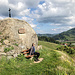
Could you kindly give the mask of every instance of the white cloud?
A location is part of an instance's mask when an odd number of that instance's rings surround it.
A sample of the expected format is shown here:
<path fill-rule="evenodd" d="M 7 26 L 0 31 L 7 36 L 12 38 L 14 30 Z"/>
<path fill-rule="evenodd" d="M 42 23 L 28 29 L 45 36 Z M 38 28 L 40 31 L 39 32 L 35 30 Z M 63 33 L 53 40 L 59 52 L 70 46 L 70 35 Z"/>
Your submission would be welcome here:
<path fill-rule="evenodd" d="M 60 27 L 52 29 L 53 32 L 56 33 L 60 33 L 64 31 L 66 31 L 75 27 L 70 26 L 67 26 L 65 27 Z"/>
<path fill-rule="evenodd" d="M 45 33 L 43 34 L 47 33 L 43 30 L 36 30 L 36 33 L 38 34 L 42 33 L 41 34 Z"/>
<path fill-rule="evenodd" d="M 36 8 L 41 0 L 35 1 L 37 0 L 29 0 L 31 1 L 27 0 L 0 0 L 0 15 L 3 16 L 8 16 L 8 9 L 11 8 L 12 12 L 12 16 L 14 17 L 18 17 L 19 15 L 19 13 L 24 13 L 25 11 L 26 10 L 33 7 L 34 8 Z"/>
<path fill-rule="evenodd" d="M 22 11 L 21 10 L 20 15 L 24 16 L 26 16 L 24 15 L 29 16 L 30 12 L 30 9 L 26 9 Z"/>
<path fill-rule="evenodd" d="M 18 17 L 16 18 L 20 17 L 20 19 L 22 19 L 26 21 L 30 24 L 31 24 L 31 26 L 35 28 L 37 26 L 32 22 L 37 21 L 39 23 L 43 23 L 45 26 L 45 23 L 48 23 L 51 27 L 51 25 L 54 26 L 59 26 L 59 29 L 52 29 L 56 32 L 59 32 L 56 30 L 60 30 L 63 31 L 67 29 L 65 28 L 69 29 L 73 27 L 75 27 L 75 0 L 29 0 L 31 1 L 27 0 L 0 0 L 0 19 L 1 19 L 8 16 L 8 9 L 11 8 L 12 17 Z M 43 3 L 39 4 L 40 1 L 46 1 Z M 40 32 L 42 33 L 45 32 L 41 30 Z"/>
<path fill-rule="evenodd" d="M 36 25 L 32 23 L 33 24 L 30 24 L 33 29 L 34 27 L 35 29 Z"/>
<path fill-rule="evenodd" d="M 67 3 L 72 1 L 70 0 L 47 0 L 50 1 L 58 3 Z"/>
<path fill-rule="evenodd" d="M 4 5 L 2 4 L 7 5 L 8 4 L 8 0 L 0 0 L 0 5 Z"/>
<path fill-rule="evenodd" d="M 26 21 L 30 24 L 32 28 L 35 28 L 36 27 L 35 23 L 34 25 L 32 21 L 34 20 L 34 19 L 26 17 L 22 17 L 22 19 Z"/>
<path fill-rule="evenodd" d="M 20 12 L 23 8 L 24 10 L 25 5 L 21 2 L 19 2 L 15 4 L 9 4 L 9 6 L 10 8 L 15 10 L 18 11 L 19 10 Z"/>
<path fill-rule="evenodd" d="M 20 9 L 24 7 L 24 4 L 22 2 L 18 2 L 18 9 Z"/>
<path fill-rule="evenodd" d="M 20 2 L 22 2 L 20 3 L 25 5 L 25 8 L 28 8 L 37 7 L 40 1 L 43 1 L 41 0 L 29 0 L 31 1 L 27 0 L 8 0 L 9 3 L 15 5 Z"/>
<path fill-rule="evenodd" d="M 36 7 L 37 7 L 40 1 L 43 1 L 41 0 L 29 0 L 31 1 L 27 0 L 23 0 L 28 8 L 31 7 L 29 8 Z"/>
<path fill-rule="evenodd" d="M 51 23 L 57 23 L 54 25 L 61 23 L 61 25 L 65 23 L 66 24 L 70 23 L 71 24 L 75 23 L 74 22 L 73 18 L 74 18 L 75 18 L 75 13 L 74 15 L 75 11 L 75 0 L 37 0 L 39 1 L 33 0 L 29 0 L 31 1 L 25 0 L 12 0 L 14 1 L 10 0 L 0 0 L 0 6 L 1 8 L 0 13 L 1 17 L 3 15 L 4 16 L 8 16 L 8 8 L 10 7 L 12 10 L 12 14 L 13 18 L 15 16 L 27 16 L 35 18 L 38 22 L 46 23 L 50 22 Z M 40 1 L 46 1 L 42 4 L 39 4 Z M 37 8 L 34 12 L 34 9 L 32 12 L 31 8 Z M 72 16 L 74 17 L 72 18 L 71 19 Z"/>
<path fill-rule="evenodd" d="M 67 17 L 66 19 L 70 19 L 71 20 L 67 22 L 67 25 L 75 25 L 75 16 L 69 16 L 71 17 Z"/>
<path fill-rule="evenodd" d="M 50 23 L 55 25 L 59 24 L 57 25 L 67 25 L 65 26 L 70 25 L 74 25 L 75 21 L 74 23 L 75 19 L 75 2 L 72 0 L 65 0 L 67 1 L 63 0 L 45 0 L 45 3 L 41 4 L 38 5 L 38 8 L 36 13 L 35 11 L 36 16 L 38 14 L 39 16 L 40 17 L 36 18 L 38 22 L 43 23 Z M 38 12 L 38 13 L 37 13 L 37 12 Z"/>
<path fill-rule="evenodd" d="M 33 23 L 32 22 L 34 19 L 26 17 L 23 17 L 21 18 L 29 23 Z"/>
<path fill-rule="evenodd" d="M 61 24 L 54 23 L 56 24 L 52 23 L 49 25 L 53 25 L 60 26 Z"/>
<path fill-rule="evenodd" d="M 5 18 L 1 17 L 0 16 L 0 20 Z"/>

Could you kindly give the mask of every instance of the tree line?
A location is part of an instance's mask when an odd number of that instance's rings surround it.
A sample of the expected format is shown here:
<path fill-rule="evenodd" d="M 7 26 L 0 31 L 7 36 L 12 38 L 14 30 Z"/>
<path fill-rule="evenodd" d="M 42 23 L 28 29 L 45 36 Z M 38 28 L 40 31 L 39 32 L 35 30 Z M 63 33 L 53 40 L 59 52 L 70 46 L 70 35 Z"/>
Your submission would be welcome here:
<path fill-rule="evenodd" d="M 57 41 L 50 37 L 44 36 L 38 36 L 38 40 L 43 41 L 51 42 L 54 43 L 59 44 L 61 43 Z"/>

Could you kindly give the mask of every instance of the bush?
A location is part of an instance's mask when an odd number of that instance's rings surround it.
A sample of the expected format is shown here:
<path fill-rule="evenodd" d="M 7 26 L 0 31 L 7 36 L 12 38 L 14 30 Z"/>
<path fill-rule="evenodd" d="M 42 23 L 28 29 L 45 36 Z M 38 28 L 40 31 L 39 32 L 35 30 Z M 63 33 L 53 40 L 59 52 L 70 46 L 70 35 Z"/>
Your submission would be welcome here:
<path fill-rule="evenodd" d="M 60 42 L 53 39 L 54 38 L 44 36 L 40 36 L 39 35 L 38 40 L 43 41 L 52 42 L 53 43 L 60 44 Z"/>
<path fill-rule="evenodd" d="M 14 47 L 13 46 L 9 46 L 11 47 L 4 48 L 4 51 L 5 53 L 9 51 L 14 49 Z"/>
<path fill-rule="evenodd" d="M 75 54 L 75 50 L 73 48 L 66 46 L 60 46 L 62 47 L 58 47 L 57 50 L 64 51 L 70 54 Z"/>
<path fill-rule="evenodd" d="M 1 39 L 1 43 L 3 43 L 4 39 Z"/>

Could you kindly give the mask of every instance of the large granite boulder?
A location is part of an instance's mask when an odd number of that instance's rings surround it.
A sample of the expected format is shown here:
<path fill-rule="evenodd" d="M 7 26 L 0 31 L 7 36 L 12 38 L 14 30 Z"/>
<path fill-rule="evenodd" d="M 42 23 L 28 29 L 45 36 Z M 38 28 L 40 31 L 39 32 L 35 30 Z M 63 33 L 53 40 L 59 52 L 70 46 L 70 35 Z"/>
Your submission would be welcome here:
<path fill-rule="evenodd" d="M 35 32 L 32 28 L 26 21 L 17 19 L 9 18 L 5 18 L 7 19 L 0 20 L 0 39 L 1 43 L 3 43 L 7 45 L 8 45 L 8 41 L 9 43 L 10 41 L 11 45 L 16 44 L 18 44 L 18 50 L 21 49 L 20 51 L 28 48 L 31 48 L 33 42 L 34 44 L 35 42 L 35 48 L 37 49 L 38 42 L 38 38 Z"/>

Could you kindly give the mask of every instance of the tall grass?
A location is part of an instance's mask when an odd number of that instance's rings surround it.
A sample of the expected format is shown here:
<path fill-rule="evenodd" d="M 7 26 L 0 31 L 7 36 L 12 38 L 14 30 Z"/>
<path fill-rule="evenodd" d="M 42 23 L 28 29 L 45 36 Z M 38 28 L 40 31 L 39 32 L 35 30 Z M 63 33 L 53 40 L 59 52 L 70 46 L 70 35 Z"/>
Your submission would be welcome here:
<path fill-rule="evenodd" d="M 32 62 L 34 62 L 34 58 L 33 60 L 27 59 L 26 59 L 22 54 L 17 57 L 18 58 L 8 60 L 5 58 L 4 57 L 1 61 L 0 59 L 0 75 L 75 75 L 75 66 L 74 68 L 73 64 L 69 64 L 69 62 L 65 61 L 61 61 L 59 57 L 62 55 L 58 53 L 55 49 L 60 46 L 61 45 L 59 45 L 52 43 L 47 42 L 39 41 L 39 46 L 41 44 L 43 47 L 43 49 L 39 50 L 40 54 L 40 57 L 38 58 L 44 58 L 42 62 L 36 64 Z"/>

